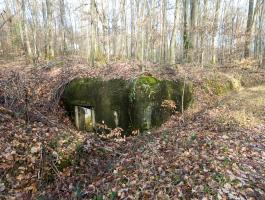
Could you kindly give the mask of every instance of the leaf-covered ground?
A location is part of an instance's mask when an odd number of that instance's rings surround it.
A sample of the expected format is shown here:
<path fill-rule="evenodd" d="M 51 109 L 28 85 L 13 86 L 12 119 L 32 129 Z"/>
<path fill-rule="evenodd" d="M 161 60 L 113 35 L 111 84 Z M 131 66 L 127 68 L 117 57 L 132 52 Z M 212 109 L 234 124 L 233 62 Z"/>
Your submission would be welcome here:
<path fill-rule="evenodd" d="M 113 162 L 108 171 L 102 176 L 97 176 L 88 182 L 83 182 L 81 177 L 78 178 L 81 189 L 77 195 L 81 197 L 88 198 L 96 197 L 100 199 L 102 197 L 109 199 L 116 195 L 119 199 L 265 199 L 265 124 L 264 115 L 265 95 L 265 85 L 252 88 L 246 89 L 234 94 L 229 97 L 229 104 L 226 100 L 220 101 L 219 106 L 198 115 L 194 118 L 189 118 L 183 121 L 177 117 L 173 117 L 166 125 L 153 133 L 128 140 L 120 145 L 119 148 L 111 149 L 113 155 L 118 154 L 118 158 L 113 159 Z M 260 117 L 256 124 L 250 128 L 246 128 L 242 127 L 237 124 L 223 124 L 216 122 L 220 119 L 214 117 L 214 111 L 220 116 L 222 106 L 226 108 L 225 114 L 228 112 L 241 111 L 241 109 L 253 103 L 253 99 L 249 97 L 251 95 L 261 97 L 261 102 L 254 106 L 260 114 L 254 113 Z M 91 162 L 90 158 L 85 156 L 97 149 L 85 148 L 86 153 L 82 158 L 84 163 Z M 240 107 L 238 101 L 241 97 L 245 100 L 240 102 Z M 83 165 L 82 169 L 87 167 Z"/>
<path fill-rule="evenodd" d="M 220 86 L 227 76 L 243 76 L 245 86 L 261 84 L 264 80 L 264 71 L 253 69 L 231 68 L 228 72 L 223 68 L 211 70 L 186 66 L 177 68 L 167 67 L 160 68 L 151 64 L 143 70 L 143 66 L 137 62 L 123 63 L 110 65 L 106 68 L 91 69 L 83 64 L 69 61 L 61 66 L 61 62 L 34 67 L 27 64 L 20 60 L 6 63 L 0 60 L 1 65 L 0 76 L 0 193 L 0 199 L 176 199 L 265 199 L 265 107 L 265 85 L 260 85 L 232 92 L 225 96 Z M 60 94 L 68 81 L 80 76 L 102 76 L 107 79 L 114 78 L 132 78 L 144 72 L 163 78 L 188 78 L 194 82 L 196 90 L 196 105 L 186 112 L 183 116 L 178 113 L 160 128 L 134 137 L 128 137 L 124 141 L 102 140 L 93 134 L 77 131 L 66 116 L 62 107 L 58 105 Z M 221 84 L 203 85 L 206 80 L 211 80 L 216 77 Z"/>

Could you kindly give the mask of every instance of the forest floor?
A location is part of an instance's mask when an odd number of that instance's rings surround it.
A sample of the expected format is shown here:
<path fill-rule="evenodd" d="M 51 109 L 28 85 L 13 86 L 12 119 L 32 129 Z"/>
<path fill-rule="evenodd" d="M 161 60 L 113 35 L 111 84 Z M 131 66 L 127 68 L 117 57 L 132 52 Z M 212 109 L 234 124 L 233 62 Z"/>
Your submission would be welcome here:
<path fill-rule="evenodd" d="M 109 171 L 102 177 L 95 177 L 83 191 L 83 195 L 96 194 L 99 200 L 103 194 L 111 199 L 114 195 L 122 199 L 219 199 L 265 199 L 265 134 L 265 85 L 263 85 L 242 90 L 231 94 L 218 102 L 218 106 L 208 109 L 194 118 L 188 119 L 184 122 L 175 116 L 161 128 L 153 132 L 149 135 L 140 136 L 125 143 L 115 151 L 119 156 Z M 84 158 L 84 163 L 90 162 Z"/>
<path fill-rule="evenodd" d="M 1 65 L 0 74 L 0 193 L 0 199 L 265 199 L 265 99 L 264 70 L 259 71 L 247 68 L 238 68 L 236 73 L 251 75 L 248 87 L 235 90 L 220 96 L 212 94 L 207 95 L 199 88 L 195 91 L 201 95 L 196 96 L 196 101 L 200 103 L 200 107 L 192 107 L 182 115 L 178 113 L 174 116 L 160 128 L 134 137 L 129 137 L 124 140 L 101 140 L 95 134 L 77 131 L 72 124 L 59 104 L 59 98 L 65 84 L 79 75 L 84 76 L 103 76 L 107 79 L 121 77 L 127 79 L 143 73 L 142 66 L 134 63 L 124 63 L 117 65 L 111 65 L 106 69 L 90 69 L 79 63 L 75 63 L 73 69 L 71 62 L 62 67 L 47 65 L 40 67 L 32 67 L 20 60 L 10 62 L 0 61 Z M 209 77 L 218 72 L 223 73 L 224 68 L 216 70 L 194 69 L 186 68 L 183 74 L 183 68 L 167 68 L 162 72 L 156 70 L 156 66 L 152 66 L 152 70 L 144 69 L 148 72 L 162 78 L 171 78 L 188 77 L 198 85 L 202 82 L 203 77 Z M 225 74 L 234 74 L 234 66 L 233 73 L 229 71 Z"/>

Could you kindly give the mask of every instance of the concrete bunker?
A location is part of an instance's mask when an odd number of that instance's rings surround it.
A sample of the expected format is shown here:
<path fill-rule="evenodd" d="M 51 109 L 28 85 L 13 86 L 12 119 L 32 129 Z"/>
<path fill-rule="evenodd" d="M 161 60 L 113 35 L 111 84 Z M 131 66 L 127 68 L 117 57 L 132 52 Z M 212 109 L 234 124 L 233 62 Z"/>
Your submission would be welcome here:
<path fill-rule="evenodd" d="M 91 131 L 97 127 L 97 124 L 103 124 L 112 129 L 118 127 L 122 128 L 126 133 L 130 133 L 130 131 L 139 129 L 141 131 L 147 130 L 159 126 L 167 120 L 172 114 L 172 110 L 162 106 L 164 101 L 170 101 L 174 102 L 176 106 L 175 109 L 180 111 L 183 103 L 183 109 L 187 108 L 192 103 L 193 99 L 192 82 L 181 80 L 177 81 L 167 80 L 160 80 L 152 76 L 141 76 L 132 80 L 114 79 L 105 81 L 100 78 L 79 78 L 72 81 L 67 85 L 62 96 L 62 101 L 69 114 L 75 123 L 76 127 L 80 130 L 84 130 Z"/>

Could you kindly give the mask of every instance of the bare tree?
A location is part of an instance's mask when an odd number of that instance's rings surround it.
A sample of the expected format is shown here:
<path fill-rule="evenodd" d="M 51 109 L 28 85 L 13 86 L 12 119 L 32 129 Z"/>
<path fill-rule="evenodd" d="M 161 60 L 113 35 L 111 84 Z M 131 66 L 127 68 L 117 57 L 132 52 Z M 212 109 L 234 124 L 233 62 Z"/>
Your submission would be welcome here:
<path fill-rule="evenodd" d="M 59 0 L 60 15 L 61 31 L 60 29 L 61 33 L 61 46 L 62 46 L 61 48 L 62 54 L 66 54 L 65 53 L 67 50 L 66 35 L 65 13 L 65 1 L 63 0 Z"/>
<path fill-rule="evenodd" d="M 188 15 L 187 17 L 188 13 L 188 0 L 183 0 L 183 19 L 184 23 L 183 34 L 183 53 L 184 61 L 187 61 L 188 59 L 188 52 L 190 48 L 190 42 L 188 32 Z"/>
<path fill-rule="evenodd" d="M 173 64 L 175 63 L 176 59 L 176 30 L 177 22 L 178 6 L 178 0 L 176 0 L 175 3 L 174 16 L 173 27 L 171 36 L 170 41 L 170 63 Z"/>
<path fill-rule="evenodd" d="M 52 15 L 53 13 L 51 0 L 46 0 L 46 20 L 45 18 L 46 24 L 46 35 L 45 54 L 45 58 L 48 60 L 50 60 L 54 58 L 54 54 L 53 39 L 52 22 Z"/>
<path fill-rule="evenodd" d="M 190 48 L 193 50 L 189 52 L 192 54 L 190 56 L 192 61 L 194 61 L 196 46 L 196 36 L 197 26 L 198 10 L 198 0 L 191 0 L 191 4 L 190 9 L 191 7 L 191 12 L 190 16 L 191 20 L 189 21 L 191 21 L 190 36 Z"/>
<path fill-rule="evenodd" d="M 161 54 L 162 62 L 164 63 L 166 62 L 167 42 L 167 0 L 163 0 L 162 3 L 162 32 L 161 37 L 162 35 L 162 41 Z"/>
<path fill-rule="evenodd" d="M 216 0 L 215 11 L 215 12 L 212 31 L 212 42 L 211 40 L 212 46 L 211 44 L 212 48 L 212 63 L 215 64 L 216 62 L 216 51 L 217 35 L 219 19 L 219 15 L 220 7 L 221 0 Z"/>
<path fill-rule="evenodd" d="M 0 16 L 1 40 L 0 49 L 7 54 L 23 52 L 28 58 L 35 59 L 39 58 L 49 60 L 65 54 L 74 54 L 87 59 L 92 66 L 120 59 L 137 59 L 144 62 L 149 61 L 157 63 L 169 63 L 173 64 L 178 61 L 193 63 L 199 61 L 201 65 L 210 64 L 230 62 L 252 55 L 261 63 L 264 53 L 264 0 L 247 0 L 249 5 L 239 4 L 235 1 L 229 0 L 224 1 L 194 0 L 114 0 L 107 1 L 95 0 L 78 0 L 74 2 L 70 0 L 43 0 L 39 1 L 29 0 L 4 0 L 6 14 Z M 248 6 L 249 13 L 245 12 Z"/>
<path fill-rule="evenodd" d="M 254 0 L 249 0 L 248 18 L 247 23 L 246 32 L 245 47 L 244 54 L 245 58 L 249 57 L 250 53 L 249 47 L 251 38 L 251 34 L 253 22 L 253 16 L 254 4 Z"/>

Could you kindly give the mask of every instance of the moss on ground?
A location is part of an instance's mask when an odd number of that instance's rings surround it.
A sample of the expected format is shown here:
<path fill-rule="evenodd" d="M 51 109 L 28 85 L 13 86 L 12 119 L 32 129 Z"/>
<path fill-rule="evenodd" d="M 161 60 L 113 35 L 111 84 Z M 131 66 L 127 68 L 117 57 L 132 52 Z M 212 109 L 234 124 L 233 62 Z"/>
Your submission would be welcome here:
<path fill-rule="evenodd" d="M 221 76 L 219 75 L 220 76 L 215 76 L 210 78 L 206 78 L 204 81 L 203 86 L 204 90 L 208 93 L 211 93 L 215 95 L 221 96 L 226 94 L 230 91 L 234 90 L 238 90 L 241 86 L 241 79 L 230 76 L 219 77 Z"/>

